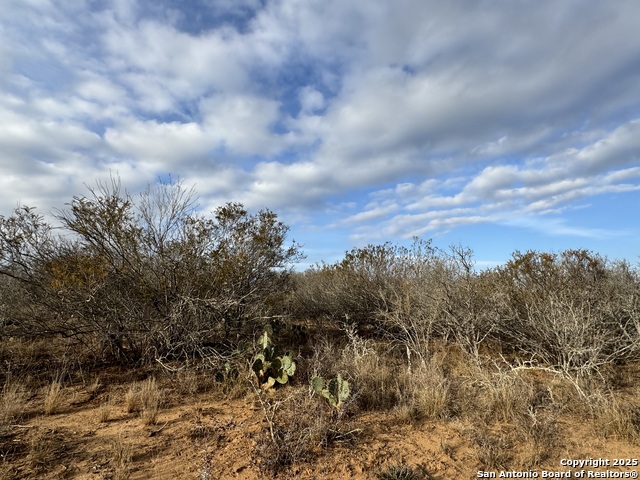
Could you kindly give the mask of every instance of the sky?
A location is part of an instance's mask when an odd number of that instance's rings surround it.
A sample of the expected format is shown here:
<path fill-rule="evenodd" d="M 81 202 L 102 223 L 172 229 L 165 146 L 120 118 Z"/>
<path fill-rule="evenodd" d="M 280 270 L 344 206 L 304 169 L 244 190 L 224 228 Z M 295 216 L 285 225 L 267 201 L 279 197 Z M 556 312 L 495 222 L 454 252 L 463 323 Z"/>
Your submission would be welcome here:
<path fill-rule="evenodd" d="M 637 265 L 640 253 L 640 1 L 620 0 L 190 0 L 1 0 L 0 31 L 0 215 L 9 215 L 18 204 L 34 206 L 44 214 L 87 192 L 86 186 L 116 174 L 133 194 L 170 176 L 195 187 L 203 214 L 229 201 L 242 202 L 251 212 L 267 207 L 290 227 L 290 237 L 302 245 L 307 258 L 300 266 L 339 260 L 350 248 L 387 242 L 406 244 L 415 236 L 432 240 L 435 246 L 461 245 L 472 249 L 478 266 L 491 266 L 507 260 L 515 250 L 559 251 L 581 247 Z"/>

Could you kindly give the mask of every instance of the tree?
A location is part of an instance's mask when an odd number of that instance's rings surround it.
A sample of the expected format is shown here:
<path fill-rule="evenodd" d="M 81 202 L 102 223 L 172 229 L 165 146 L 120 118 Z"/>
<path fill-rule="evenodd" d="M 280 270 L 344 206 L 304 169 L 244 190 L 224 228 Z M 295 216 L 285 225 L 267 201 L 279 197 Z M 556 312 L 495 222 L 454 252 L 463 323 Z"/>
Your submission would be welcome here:
<path fill-rule="evenodd" d="M 85 341 L 98 338 L 96 353 L 127 361 L 149 361 L 155 357 L 195 355 L 206 345 L 215 345 L 253 327 L 258 318 L 270 315 L 280 305 L 275 299 L 288 289 L 291 265 L 301 257 L 298 244 L 285 245 L 288 228 L 268 209 L 251 215 L 241 204 L 229 203 L 217 209 L 211 218 L 198 214 L 194 189 L 185 189 L 179 182 L 150 186 L 136 199 L 122 189 L 118 180 L 89 189 L 89 195 L 74 197 L 65 211 L 58 212 L 57 218 L 63 227 L 56 237 L 51 226 L 29 208 L 18 209 L 11 218 L 0 218 L 0 273 L 22 283 L 33 305 L 42 307 L 36 316 L 23 315 L 20 325 L 23 332 L 32 335 L 58 333 Z"/>
<path fill-rule="evenodd" d="M 623 263 L 610 263 L 607 259 L 586 250 L 567 250 L 559 254 L 530 251 L 525 253 L 515 252 L 512 259 L 497 270 L 499 283 L 496 287 L 503 290 L 505 300 L 501 314 L 505 319 L 503 337 L 518 350 L 570 376 L 589 376 L 605 364 L 636 358 L 640 352 L 640 319 L 638 315 L 639 284 L 637 276 Z"/>

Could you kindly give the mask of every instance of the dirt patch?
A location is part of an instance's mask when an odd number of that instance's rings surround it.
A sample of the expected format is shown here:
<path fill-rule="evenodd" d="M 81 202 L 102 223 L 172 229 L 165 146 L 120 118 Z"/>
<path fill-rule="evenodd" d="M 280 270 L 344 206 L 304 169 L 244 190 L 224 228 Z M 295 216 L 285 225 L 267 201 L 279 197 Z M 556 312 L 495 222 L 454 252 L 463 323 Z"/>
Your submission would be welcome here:
<path fill-rule="evenodd" d="M 154 424 L 148 424 L 138 412 L 128 412 L 125 400 L 126 386 L 103 387 L 99 394 L 80 386 L 64 389 L 64 399 L 57 413 L 50 415 L 38 414 L 43 394 L 30 399 L 25 416 L 18 422 L 6 425 L 0 433 L 0 479 L 132 479 L 237 479 L 290 478 L 372 479 L 393 467 L 404 466 L 419 478 L 431 479 L 478 478 L 478 471 L 497 472 L 501 470 L 566 471 L 559 459 L 594 458 L 640 458 L 639 445 L 612 438 L 605 438 L 588 422 L 567 416 L 556 421 L 555 443 L 544 459 L 535 458 L 531 440 L 513 425 L 489 426 L 461 419 L 448 419 L 411 424 L 401 421 L 394 411 L 359 413 L 349 419 L 354 435 L 316 446 L 310 459 L 289 465 L 274 473 L 265 471 L 260 445 L 269 437 L 269 431 L 263 410 L 251 393 L 240 399 L 226 399 L 217 391 L 182 396 L 165 385 L 163 392 L 163 401 Z"/>

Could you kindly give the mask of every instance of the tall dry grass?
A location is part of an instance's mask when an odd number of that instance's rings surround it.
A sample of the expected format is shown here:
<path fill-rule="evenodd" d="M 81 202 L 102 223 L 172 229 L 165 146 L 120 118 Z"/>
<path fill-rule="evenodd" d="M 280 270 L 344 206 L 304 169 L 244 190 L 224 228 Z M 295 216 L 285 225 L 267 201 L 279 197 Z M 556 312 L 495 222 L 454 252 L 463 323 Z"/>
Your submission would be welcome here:
<path fill-rule="evenodd" d="M 64 394 L 62 382 L 60 377 L 56 377 L 45 389 L 43 407 L 44 415 L 51 415 L 58 412 L 64 399 Z"/>
<path fill-rule="evenodd" d="M 3 386 L 0 395 L 0 426 L 5 425 L 19 420 L 26 410 L 27 394 L 25 387 L 19 382 L 14 380 L 8 379 Z"/>
<path fill-rule="evenodd" d="M 125 408 L 128 413 L 138 413 L 146 425 L 154 425 L 157 421 L 157 417 L 159 413 L 163 397 L 162 391 L 159 387 L 155 377 L 150 377 L 142 382 L 131 384 L 127 390 L 124 397 Z"/>
<path fill-rule="evenodd" d="M 156 424 L 162 398 L 162 394 L 159 388 L 155 378 L 148 378 L 142 385 L 140 391 L 141 416 L 145 425 L 152 425 Z"/>
<path fill-rule="evenodd" d="M 133 445 L 125 441 L 122 436 L 117 436 L 111 440 L 109 453 L 110 457 L 110 464 L 113 470 L 113 480 L 127 480 L 131 477 L 132 462 L 134 451 Z"/>

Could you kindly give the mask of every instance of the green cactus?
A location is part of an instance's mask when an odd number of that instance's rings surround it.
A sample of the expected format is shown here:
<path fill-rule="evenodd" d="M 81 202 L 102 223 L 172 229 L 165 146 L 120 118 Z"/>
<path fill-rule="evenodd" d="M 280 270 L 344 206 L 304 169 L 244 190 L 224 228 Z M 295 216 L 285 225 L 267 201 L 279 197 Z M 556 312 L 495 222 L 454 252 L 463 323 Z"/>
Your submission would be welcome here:
<path fill-rule="evenodd" d="M 321 377 L 314 377 L 312 380 L 312 385 L 315 392 L 326 398 L 330 405 L 339 411 L 341 408 L 343 403 L 348 397 L 350 393 L 350 389 L 348 381 L 344 380 L 339 372 L 336 377 L 327 381 Z"/>
<path fill-rule="evenodd" d="M 259 343 L 262 350 L 254 356 L 252 364 L 252 369 L 264 389 L 272 388 L 276 383 L 283 385 L 288 383 L 290 377 L 294 375 L 296 368 L 296 363 L 290 351 L 280 356 L 276 356 L 276 349 L 274 345 L 271 341 L 269 331 L 265 329 L 264 333 L 260 336 Z"/>

